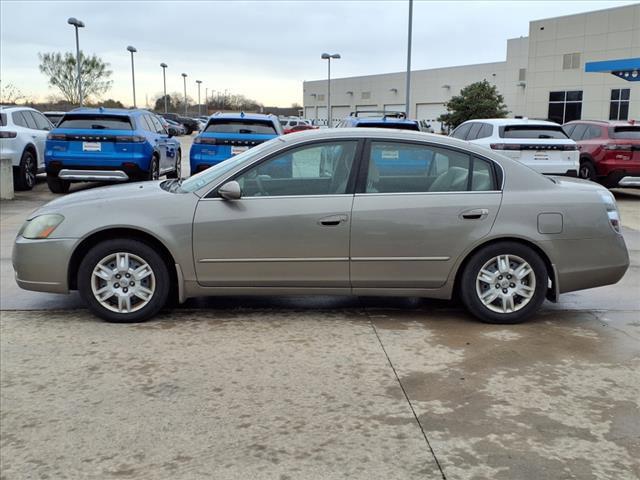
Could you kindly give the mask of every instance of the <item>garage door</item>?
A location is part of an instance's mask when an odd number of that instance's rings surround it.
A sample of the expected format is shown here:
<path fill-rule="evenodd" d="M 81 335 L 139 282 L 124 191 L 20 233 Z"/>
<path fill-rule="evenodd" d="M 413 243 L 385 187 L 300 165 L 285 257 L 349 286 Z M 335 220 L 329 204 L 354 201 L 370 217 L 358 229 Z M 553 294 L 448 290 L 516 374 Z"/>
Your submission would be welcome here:
<path fill-rule="evenodd" d="M 326 125 L 327 117 L 327 110 L 326 106 L 323 107 L 319 106 L 317 108 L 317 117 L 318 121 L 317 124 L 320 125 Z"/>
<path fill-rule="evenodd" d="M 333 126 L 337 125 L 343 119 L 348 116 L 353 109 L 349 106 L 338 106 L 340 105 L 334 106 L 332 104 L 332 114 Z"/>
<path fill-rule="evenodd" d="M 405 112 L 405 104 L 385 104 L 384 107 L 384 111 L 387 112 Z"/>
<path fill-rule="evenodd" d="M 305 113 L 304 117 L 309 120 L 313 120 L 312 121 L 316 119 L 316 111 L 315 107 L 305 107 Z"/>
<path fill-rule="evenodd" d="M 446 109 L 443 103 L 428 103 L 426 104 L 417 104 L 416 116 L 418 121 L 422 121 L 423 120 L 433 128 L 434 132 L 439 133 L 442 128 L 441 122 L 438 122 L 437 119 L 441 114 L 446 113 Z"/>

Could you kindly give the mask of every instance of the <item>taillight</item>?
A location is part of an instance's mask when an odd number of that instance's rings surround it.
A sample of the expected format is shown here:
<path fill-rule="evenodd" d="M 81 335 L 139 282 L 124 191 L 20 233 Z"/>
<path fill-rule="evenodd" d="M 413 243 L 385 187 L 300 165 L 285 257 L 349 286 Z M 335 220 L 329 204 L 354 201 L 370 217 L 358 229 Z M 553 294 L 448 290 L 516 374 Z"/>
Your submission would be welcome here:
<path fill-rule="evenodd" d="M 68 137 L 64 134 L 54 133 L 49 133 L 47 136 L 47 140 L 66 140 L 67 138 Z"/>
<path fill-rule="evenodd" d="M 504 144 L 500 143 L 502 144 L 490 144 L 490 148 L 496 150 L 521 150 L 522 148 L 520 144 Z"/>
<path fill-rule="evenodd" d="M 578 148 L 577 144 L 575 145 L 565 145 L 563 146 L 563 150 L 568 151 L 573 151 L 578 150 Z"/>
<path fill-rule="evenodd" d="M 606 150 L 631 151 L 632 149 L 632 145 L 628 144 L 627 145 L 613 144 L 606 144 L 602 147 Z"/>
<path fill-rule="evenodd" d="M 17 134 L 17 132 L 11 131 L 0 131 L 0 138 L 16 138 Z"/>
<path fill-rule="evenodd" d="M 193 142 L 195 144 L 203 144 L 214 145 L 217 143 L 215 138 L 206 137 L 202 137 L 196 136 Z"/>
<path fill-rule="evenodd" d="M 124 135 L 120 136 L 115 136 L 115 142 L 122 143 L 141 143 L 146 141 L 145 137 L 136 135 L 131 136 L 127 135 Z"/>
<path fill-rule="evenodd" d="M 621 224 L 620 217 L 615 199 L 615 198 L 609 191 L 603 190 L 599 190 L 598 192 L 605 206 L 606 212 L 611 226 L 614 231 L 621 234 Z"/>

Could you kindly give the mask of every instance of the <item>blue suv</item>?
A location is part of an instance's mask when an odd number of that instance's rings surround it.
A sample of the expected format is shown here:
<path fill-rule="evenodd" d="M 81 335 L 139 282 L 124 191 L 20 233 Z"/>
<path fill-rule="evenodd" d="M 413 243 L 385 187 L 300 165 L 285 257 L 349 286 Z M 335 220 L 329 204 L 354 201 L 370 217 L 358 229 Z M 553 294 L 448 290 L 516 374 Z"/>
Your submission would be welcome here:
<path fill-rule="evenodd" d="M 82 108 L 66 113 L 55 128 L 48 134 L 45 150 L 45 167 L 49 189 L 54 193 L 67 193 L 71 182 L 86 181 L 107 181 L 118 182 L 132 180 L 155 180 L 165 173 L 168 178 L 179 178 L 181 171 L 181 152 L 180 143 L 170 136 L 154 114 L 145 110 L 105 109 L 107 108 Z"/>
<path fill-rule="evenodd" d="M 349 117 L 344 118 L 337 126 L 337 128 L 351 128 L 358 127 L 381 128 L 390 128 L 417 131 L 420 131 L 420 126 L 417 120 L 407 119 L 405 113 L 401 112 L 367 111 L 357 111 L 351 113 Z"/>
<path fill-rule="evenodd" d="M 195 137 L 190 152 L 190 173 L 193 174 L 206 169 L 250 148 L 283 134 L 283 129 L 276 115 L 256 114 L 246 114 L 242 113 L 218 113 L 209 117 L 206 126 L 200 134 Z"/>

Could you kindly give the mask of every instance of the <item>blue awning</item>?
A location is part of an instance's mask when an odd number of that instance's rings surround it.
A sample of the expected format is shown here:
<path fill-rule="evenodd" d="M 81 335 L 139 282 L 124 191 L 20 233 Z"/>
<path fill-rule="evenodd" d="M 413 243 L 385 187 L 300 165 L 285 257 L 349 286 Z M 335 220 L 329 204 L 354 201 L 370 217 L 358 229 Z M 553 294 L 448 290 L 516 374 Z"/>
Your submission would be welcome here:
<path fill-rule="evenodd" d="M 627 81 L 640 81 L 640 58 L 631 58 L 629 59 L 622 59 L 591 62 L 585 63 L 585 72 L 609 73 Z"/>

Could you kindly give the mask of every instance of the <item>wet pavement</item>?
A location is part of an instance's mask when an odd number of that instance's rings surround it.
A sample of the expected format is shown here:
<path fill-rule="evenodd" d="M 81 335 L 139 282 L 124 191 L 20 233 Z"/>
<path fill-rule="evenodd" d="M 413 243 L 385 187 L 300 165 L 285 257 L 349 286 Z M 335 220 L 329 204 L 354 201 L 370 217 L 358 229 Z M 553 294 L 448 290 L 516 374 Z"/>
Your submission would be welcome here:
<path fill-rule="evenodd" d="M 21 291 L 15 286 L 10 261 L 11 241 L 27 213 L 51 197 L 42 183 L 31 194 L 20 194 L 18 201 L 1 203 L 0 367 L 0 479 L 28 478 L 257 479 L 598 479 L 640 479 L 640 194 L 617 192 L 633 266 L 618 285 L 564 295 L 558 304 L 545 303 L 540 314 L 523 325 L 500 326 L 477 323 L 454 302 L 394 298 L 298 297 L 197 299 L 141 325 L 114 325 L 101 322 L 86 312 L 76 295 L 60 296 Z"/>

